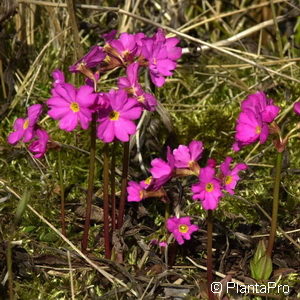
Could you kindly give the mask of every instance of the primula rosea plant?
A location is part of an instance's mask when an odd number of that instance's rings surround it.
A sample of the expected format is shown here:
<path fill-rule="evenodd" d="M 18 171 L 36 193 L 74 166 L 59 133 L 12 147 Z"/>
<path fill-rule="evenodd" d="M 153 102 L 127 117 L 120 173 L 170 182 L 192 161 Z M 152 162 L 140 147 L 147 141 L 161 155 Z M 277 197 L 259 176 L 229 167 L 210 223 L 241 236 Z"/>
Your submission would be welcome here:
<path fill-rule="evenodd" d="M 213 158 L 203 161 L 202 156 L 205 149 L 203 141 L 192 140 L 188 145 L 180 145 L 174 149 L 168 147 L 164 158 L 156 158 L 151 161 L 148 178 L 138 181 L 127 181 L 129 158 L 129 141 L 136 131 L 138 121 L 144 110 L 155 111 L 158 102 L 153 94 L 145 91 L 141 78 L 142 72 L 146 70 L 153 84 L 157 87 L 164 86 L 167 77 L 172 75 L 181 56 L 181 49 L 178 45 L 179 41 L 176 37 L 167 38 L 162 30 L 158 30 L 153 36 L 149 37 L 142 33 L 132 34 L 122 33 L 117 37 L 115 32 L 104 35 L 105 46 L 94 45 L 85 56 L 69 67 L 69 71 L 83 76 L 84 84 L 78 87 L 68 82 L 64 73 L 57 69 L 53 71 L 52 76 L 54 80 L 50 98 L 42 104 L 35 104 L 29 107 L 25 118 L 17 118 L 13 126 L 14 131 L 8 136 L 8 142 L 13 145 L 23 142 L 35 158 L 42 158 L 51 147 L 59 151 L 59 143 L 55 143 L 47 132 L 39 123 L 44 111 L 57 122 L 59 129 L 68 132 L 76 130 L 90 130 L 90 160 L 84 231 L 82 241 L 82 252 L 87 250 L 94 182 L 96 146 L 96 140 L 103 141 L 103 180 L 105 257 L 111 259 L 113 230 L 122 228 L 126 202 L 138 202 L 156 198 L 162 200 L 166 207 L 164 227 L 151 243 L 164 247 L 173 242 L 173 237 L 178 244 L 182 245 L 193 237 L 199 229 L 192 216 L 189 216 L 184 207 L 174 208 L 165 185 L 174 178 L 178 179 L 189 176 L 193 178 L 189 193 L 185 196 L 196 202 L 200 202 L 202 207 L 207 213 L 207 257 L 208 291 L 209 299 L 215 298 L 209 288 L 212 281 L 212 247 L 213 211 L 217 209 L 222 198 L 227 194 L 233 195 L 241 178 L 240 173 L 248 168 L 246 162 L 236 163 L 233 157 L 228 155 L 219 163 Z M 241 104 L 241 111 L 237 119 L 233 147 L 227 150 L 237 152 L 254 143 L 265 144 L 270 134 L 276 134 L 274 145 L 278 153 L 275 165 L 275 180 L 273 196 L 273 208 L 271 230 L 267 249 L 257 257 L 265 259 L 251 263 L 253 268 L 258 268 L 261 262 L 270 263 L 276 230 L 282 155 L 289 138 L 293 137 L 294 128 L 283 138 L 282 133 L 275 121 L 281 109 L 261 91 L 248 96 Z M 115 146 L 117 141 L 123 142 L 123 164 L 120 202 L 116 209 L 114 172 L 115 164 Z M 115 69 L 123 70 L 120 77 L 116 79 L 115 84 L 107 93 L 101 89 L 101 79 L 104 74 Z M 59 164 L 62 195 L 62 232 L 66 234 L 66 226 L 64 218 L 64 202 L 61 158 L 59 154 Z M 112 167 L 109 176 L 109 167 L 110 161 L 109 144 L 113 144 L 111 162 Z M 293 106 L 296 113 L 300 115 L 300 101 Z M 122 253 L 117 253 L 117 260 L 122 261 Z M 109 193 L 109 182 L 111 182 L 111 193 Z"/>
<path fill-rule="evenodd" d="M 70 72 L 84 75 L 85 84 L 77 87 L 67 82 L 65 74 L 60 70 L 54 70 L 52 76 L 54 80 L 50 98 L 44 104 L 47 109 L 48 116 L 58 121 L 58 127 L 62 130 L 69 132 L 80 129 L 86 130 L 90 128 L 91 134 L 90 159 L 87 199 L 84 232 L 82 242 L 82 250 L 86 251 L 87 247 L 93 192 L 93 187 L 95 167 L 96 138 L 107 144 L 119 141 L 124 142 L 124 155 L 121 194 L 118 217 L 112 216 L 113 223 L 112 228 L 120 228 L 123 223 L 126 194 L 129 153 L 128 141 L 136 131 L 136 123 L 144 110 L 154 111 L 158 102 L 153 94 L 144 91 L 140 78 L 141 73 L 146 69 L 149 73 L 150 78 L 155 86 L 160 87 L 164 85 L 166 76 L 171 76 L 177 65 L 176 61 L 181 57 L 181 48 L 176 46 L 180 41 L 176 38 L 167 38 L 162 30 L 158 30 L 151 38 L 142 33 L 132 34 L 122 33 L 116 38 L 116 32 L 104 35 L 105 43 L 103 47 L 96 45 L 85 55 L 69 68 Z M 37 123 L 42 114 L 43 107 L 40 103 L 29 107 L 27 117 L 17 119 L 14 124 L 14 131 L 8 136 L 8 142 L 14 145 L 20 141 L 30 143 L 28 148 L 36 158 L 42 158 L 51 142 L 51 136 Z M 109 197 L 108 193 L 109 175 L 109 148 L 104 145 L 104 178 L 103 182 L 104 200 L 104 226 L 105 248 L 106 257 L 111 258 L 111 234 L 109 230 Z M 116 81 L 117 86 L 106 92 L 101 91 L 101 77 L 107 72 L 116 69 L 124 69 L 124 76 L 119 77 Z M 62 217 L 62 228 L 65 233 L 65 221 Z M 62 215 L 64 215 L 64 209 L 62 204 Z M 111 207 L 115 215 L 116 209 Z"/>

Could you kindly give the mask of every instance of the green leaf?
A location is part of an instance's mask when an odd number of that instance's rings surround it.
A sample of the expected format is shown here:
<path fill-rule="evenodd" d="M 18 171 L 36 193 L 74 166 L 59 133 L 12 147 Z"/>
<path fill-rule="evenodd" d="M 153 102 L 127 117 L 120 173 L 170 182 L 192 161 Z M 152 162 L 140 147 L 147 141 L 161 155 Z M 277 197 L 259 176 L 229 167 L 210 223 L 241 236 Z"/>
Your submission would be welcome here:
<path fill-rule="evenodd" d="M 257 249 L 253 258 L 250 262 L 250 265 L 251 275 L 254 279 L 259 280 L 268 280 L 272 272 L 272 261 L 270 257 L 266 255 L 266 247 L 264 241 L 260 241 L 258 245 Z"/>

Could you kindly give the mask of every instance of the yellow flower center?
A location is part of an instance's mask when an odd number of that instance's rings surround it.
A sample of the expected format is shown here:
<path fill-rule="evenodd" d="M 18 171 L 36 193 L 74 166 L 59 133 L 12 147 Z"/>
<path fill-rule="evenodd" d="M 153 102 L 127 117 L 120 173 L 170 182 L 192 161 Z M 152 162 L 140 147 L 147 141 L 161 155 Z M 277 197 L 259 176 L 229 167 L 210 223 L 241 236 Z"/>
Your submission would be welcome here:
<path fill-rule="evenodd" d="M 130 53 L 130 51 L 128 50 L 124 50 L 126 51 L 122 51 L 122 56 L 124 57 L 129 55 Z"/>
<path fill-rule="evenodd" d="M 111 111 L 109 115 L 110 120 L 115 121 L 119 119 L 120 113 L 116 111 Z"/>
<path fill-rule="evenodd" d="M 105 59 L 104 57 L 104 62 L 109 63 L 110 63 L 111 59 L 112 58 L 108 55 L 106 55 Z"/>
<path fill-rule="evenodd" d="M 23 128 L 24 130 L 28 128 L 29 124 L 29 120 L 27 119 L 26 119 L 23 125 Z"/>
<path fill-rule="evenodd" d="M 148 178 L 144 180 L 144 183 L 148 185 L 150 184 L 152 180 L 152 176 L 149 176 Z"/>
<path fill-rule="evenodd" d="M 80 111 L 80 107 L 78 103 L 74 102 L 73 101 L 70 105 L 70 109 L 75 113 Z"/>
<path fill-rule="evenodd" d="M 185 224 L 180 224 L 178 228 L 179 232 L 184 233 L 188 232 L 189 227 Z"/>
<path fill-rule="evenodd" d="M 142 95 L 138 97 L 137 100 L 142 103 L 146 102 L 145 101 L 145 99 L 143 95 Z"/>
<path fill-rule="evenodd" d="M 256 135 L 257 134 L 260 134 L 261 132 L 261 127 L 259 126 L 257 126 L 255 130 Z"/>
<path fill-rule="evenodd" d="M 214 185 L 211 183 L 207 183 L 205 187 L 205 190 L 208 192 L 212 192 L 214 189 Z"/>
<path fill-rule="evenodd" d="M 227 185 L 231 183 L 233 179 L 232 180 L 232 176 L 226 176 L 225 179 L 225 184 Z"/>

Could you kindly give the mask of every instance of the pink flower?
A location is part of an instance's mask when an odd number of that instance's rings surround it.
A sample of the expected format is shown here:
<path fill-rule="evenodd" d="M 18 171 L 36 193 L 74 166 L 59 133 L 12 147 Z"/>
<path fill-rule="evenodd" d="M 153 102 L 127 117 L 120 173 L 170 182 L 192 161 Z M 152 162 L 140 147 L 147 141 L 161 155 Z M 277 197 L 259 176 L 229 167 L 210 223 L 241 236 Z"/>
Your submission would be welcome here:
<path fill-rule="evenodd" d="M 166 182 L 172 178 L 174 170 L 175 170 L 175 163 L 174 158 L 171 151 L 169 147 L 168 146 L 167 155 L 167 162 L 159 158 L 157 158 L 151 161 L 151 165 L 152 167 L 150 170 L 150 174 L 151 172 L 152 176 L 156 183 L 156 185 L 161 186 L 165 184 Z"/>
<path fill-rule="evenodd" d="M 176 68 L 176 63 L 168 58 L 168 50 L 164 47 L 162 42 L 157 43 L 152 39 L 146 39 L 142 41 L 144 46 L 142 49 L 142 54 L 148 61 L 148 67 L 150 72 L 150 76 L 152 81 L 156 86 L 161 87 L 165 82 L 165 76 L 170 76 L 174 73 L 171 72 Z"/>
<path fill-rule="evenodd" d="M 151 245 L 159 245 L 157 246 L 162 247 L 164 248 L 168 246 L 166 245 L 168 245 L 166 241 L 160 241 L 156 239 L 152 239 L 150 242 Z"/>
<path fill-rule="evenodd" d="M 16 119 L 13 126 L 14 130 L 14 132 L 10 133 L 8 137 L 8 142 L 11 144 L 15 144 L 19 141 L 23 139 L 23 142 L 29 142 L 33 137 L 36 123 L 42 111 L 42 105 L 38 104 L 37 104 L 30 106 L 27 111 L 29 115 L 24 119 L 20 118 Z"/>
<path fill-rule="evenodd" d="M 168 245 L 166 241 L 162 241 L 157 244 L 161 247 L 167 247 L 167 245 Z"/>
<path fill-rule="evenodd" d="M 204 149 L 203 144 L 201 141 L 191 141 L 188 147 L 184 145 L 180 145 L 178 148 L 173 150 L 173 154 L 175 159 L 175 166 L 178 168 L 189 168 L 192 163 L 198 161 L 200 158 Z"/>
<path fill-rule="evenodd" d="M 100 46 L 96 45 L 92 47 L 91 48 L 87 54 L 85 55 L 80 59 L 73 65 L 69 67 L 69 71 L 72 72 L 80 72 L 83 66 L 84 67 L 89 69 L 90 68 L 96 67 L 98 65 L 105 59 L 106 55 L 106 54 Z"/>
<path fill-rule="evenodd" d="M 64 74 L 61 70 L 57 69 L 56 69 L 52 72 L 52 76 L 54 80 L 53 85 L 54 87 L 59 84 L 65 83 L 65 78 Z"/>
<path fill-rule="evenodd" d="M 120 77 L 118 81 L 118 86 L 120 89 L 124 89 L 128 94 L 134 97 L 140 103 L 142 107 L 150 111 L 154 111 L 157 105 L 157 101 L 153 95 L 144 92 L 141 86 L 138 82 L 138 74 L 139 64 L 136 62 L 129 65 L 126 70 L 127 77 Z"/>
<path fill-rule="evenodd" d="M 241 112 L 237 121 L 236 131 L 235 138 L 236 142 L 233 146 L 234 151 L 238 151 L 242 147 L 253 143 L 259 140 L 261 144 L 265 143 L 268 137 L 269 133 L 269 129 L 267 124 L 263 122 L 260 115 L 256 114 L 250 110 L 246 110 L 243 112 Z"/>
<path fill-rule="evenodd" d="M 297 102 L 295 103 L 293 108 L 295 113 L 299 115 L 300 115 L 300 102 Z"/>
<path fill-rule="evenodd" d="M 136 124 L 131 120 L 135 120 L 139 118 L 141 114 L 141 108 L 137 105 L 137 101 L 135 99 L 127 97 L 127 93 L 123 90 L 112 90 L 104 95 L 106 97 L 110 107 L 99 112 L 99 119 L 100 125 L 98 126 L 97 133 L 98 138 L 103 140 L 105 142 L 111 142 L 115 139 L 125 142 L 125 141 L 129 141 L 130 135 L 134 134 L 136 130 Z"/>
<path fill-rule="evenodd" d="M 180 218 L 174 217 L 173 218 L 169 218 L 167 221 L 166 226 L 169 232 L 173 233 L 174 237 L 180 246 L 184 243 L 184 240 L 190 240 L 191 238 L 191 234 L 196 231 L 200 228 L 196 225 L 192 225 L 190 219 L 190 217 L 184 217 Z"/>
<path fill-rule="evenodd" d="M 148 178 L 144 180 L 139 182 L 139 183 L 145 191 L 155 191 L 159 190 L 162 186 L 162 184 L 161 180 L 153 178 L 154 177 L 150 176 Z"/>
<path fill-rule="evenodd" d="M 148 67 L 150 72 L 150 76 L 152 81 L 156 86 L 161 87 L 165 82 L 165 76 L 171 76 L 173 71 L 176 67 L 176 61 L 181 55 L 181 50 L 179 47 L 175 47 L 179 40 L 175 38 L 166 39 L 164 34 L 162 30 L 160 30 L 151 38 L 145 38 L 141 41 L 143 45 L 141 49 L 141 53 L 148 62 Z"/>
<path fill-rule="evenodd" d="M 223 195 L 221 191 L 221 184 L 219 180 L 215 176 L 215 169 L 209 165 L 204 168 L 202 168 L 199 177 L 199 183 L 194 184 L 192 187 L 193 199 L 200 199 L 203 207 L 206 210 L 212 210 L 216 209 L 220 199 Z"/>
<path fill-rule="evenodd" d="M 130 61 L 135 57 L 133 56 L 138 55 L 138 49 L 139 51 L 138 43 L 139 45 L 141 39 L 145 36 L 143 33 L 131 34 L 125 33 L 121 33 L 118 40 L 112 40 L 109 42 L 112 47 L 117 50 L 121 57 L 126 60 Z"/>
<path fill-rule="evenodd" d="M 257 92 L 257 93 L 249 95 L 246 100 L 243 101 L 241 105 L 242 110 L 237 121 L 236 132 L 235 139 L 236 141 L 233 146 L 233 151 L 239 151 L 243 147 L 247 145 L 251 144 L 259 140 L 261 144 L 265 143 L 268 137 L 269 133 L 268 123 L 271 123 L 279 113 L 280 109 L 279 107 L 273 104 L 273 100 L 266 98 L 266 95 L 262 92 Z"/>
<path fill-rule="evenodd" d="M 278 114 L 280 110 L 279 106 L 274 105 L 272 99 L 268 99 L 264 93 L 265 92 L 258 92 L 248 96 L 242 103 L 241 107 L 243 111 L 250 110 L 257 114 L 261 115 L 261 118 L 263 122 L 269 123 L 273 122 L 273 121 Z"/>
<path fill-rule="evenodd" d="M 116 33 L 117 35 L 117 30 L 113 30 L 109 32 L 102 35 L 102 36 L 105 41 L 106 42 L 108 43 L 114 39 L 115 39 Z"/>
<path fill-rule="evenodd" d="M 142 185 L 138 183 L 133 181 L 129 181 L 128 184 L 127 190 L 128 198 L 128 202 L 140 202 L 142 199 L 143 201 L 143 187 Z"/>
<path fill-rule="evenodd" d="M 136 62 L 127 66 L 126 71 L 126 73 L 127 77 L 120 77 L 118 80 L 118 86 L 120 89 L 124 89 L 129 94 L 135 96 L 137 95 L 138 91 L 142 89 L 140 84 L 138 82 L 138 76 L 139 64 Z"/>
<path fill-rule="evenodd" d="M 83 129 L 87 129 L 92 118 L 92 111 L 90 108 L 95 102 L 97 95 L 93 93 L 93 89 L 89 86 L 85 85 L 77 89 L 73 85 L 66 83 L 55 86 L 55 87 L 52 91 L 52 97 L 47 101 L 47 105 L 48 105 L 50 109 L 47 114 L 54 119 L 59 121 L 59 126 L 61 130 L 71 131 L 75 129 L 79 122 Z"/>
<path fill-rule="evenodd" d="M 238 181 L 241 179 L 238 175 L 239 172 L 243 170 L 247 169 L 247 165 L 243 163 L 239 163 L 232 169 L 230 169 L 230 163 L 234 160 L 230 157 L 226 157 L 225 161 L 220 165 L 220 169 L 222 173 L 223 183 L 223 185 L 226 191 L 233 195 L 234 194 L 234 190 Z"/>
<path fill-rule="evenodd" d="M 35 135 L 37 139 L 30 144 L 29 146 L 29 150 L 34 153 L 35 153 L 34 156 L 35 158 L 39 158 L 43 157 L 46 152 L 47 148 L 47 143 L 49 139 L 49 135 L 48 134 L 45 130 L 39 129 L 37 129 L 35 133 Z"/>
<path fill-rule="evenodd" d="M 166 47 L 167 53 L 168 58 L 175 61 L 176 60 L 177 60 L 181 57 L 182 53 L 182 49 L 180 47 L 176 47 L 176 46 L 180 41 L 178 38 L 174 37 L 170 38 L 166 38 L 166 37 L 163 30 L 159 28 L 154 36 L 155 41 L 158 42 L 163 42 L 165 47 Z"/>

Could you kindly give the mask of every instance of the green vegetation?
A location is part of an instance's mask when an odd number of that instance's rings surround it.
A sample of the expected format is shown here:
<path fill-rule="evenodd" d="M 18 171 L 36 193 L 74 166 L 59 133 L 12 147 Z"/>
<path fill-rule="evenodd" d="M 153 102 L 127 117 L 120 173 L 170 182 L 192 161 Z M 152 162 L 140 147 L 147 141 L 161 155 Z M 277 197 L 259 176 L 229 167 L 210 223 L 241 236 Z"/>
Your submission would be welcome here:
<path fill-rule="evenodd" d="M 78 86 L 83 83 L 83 79 L 66 71 L 76 60 L 74 40 L 69 21 L 69 8 L 54 6 L 56 2 L 16 0 L 9 11 L 0 3 L 0 261 L 0 282 L 0 292 L 5 300 L 10 297 L 7 279 L 7 249 L 12 248 L 13 293 L 16 299 L 145 299 L 165 299 L 176 287 L 178 295 L 187 290 L 185 299 L 207 299 L 206 286 L 206 271 L 198 266 L 206 266 L 206 214 L 198 202 L 194 202 L 189 188 L 192 180 L 172 181 L 167 186 L 174 201 L 185 201 L 185 214 L 192 216 L 201 229 L 188 243 L 180 247 L 173 244 L 169 247 L 168 267 L 164 250 L 150 244 L 151 240 L 163 236 L 164 204 L 149 198 L 136 205 L 131 203 L 126 206 L 125 224 L 115 238 L 115 248 L 123 250 L 124 264 L 117 264 L 117 257 L 111 261 L 104 258 L 103 223 L 102 217 L 103 143 L 97 140 L 96 164 L 92 219 L 88 244 L 88 261 L 84 259 L 45 223 L 41 216 L 47 219 L 56 229 L 60 230 L 60 189 L 57 152 L 51 149 L 43 160 L 34 159 L 24 145 L 11 146 L 6 141 L 16 118 L 24 116 L 28 105 L 43 103 L 49 98 L 52 84 L 51 72 L 58 68 L 66 72 L 68 81 Z M 224 47 L 219 49 L 197 49 L 201 44 L 179 35 L 182 47 L 190 53 L 183 54 L 175 73 L 162 88 L 155 88 L 154 92 L 163 107 L 146 119 L 141 131 L 141 151 L 145 165 L 149 167 L 151 159 L 163 156 L 168 145 L 173 148 L 195 139 L 203 141 L 205 148 L 203 163 L 211 156 L 219 163 L 228 155 L 233 155 L 236 162 L 243 162 L 247 156 L 249 166 L 234 195 L 226 195 L 214 213 L 213 258 L 214 280 L 219 281 L 228 274 L 233 278 L 247 284 L 256 283 L 251 277 L 250 262 L 260 240 L 267 239 L 270 229 L 274 168 L 277 153 L 270 138 L 266 144 L 258 146 L 251 145 L 236 153 L 231 150 L 234 139 L 235 122 L 240 110 L 240 103 L 251 93 L 262 90 L 282 109 L 277 122 L 285 134 L 300 122 L 300 116 L 293 113 L 293 103 L 300 100 L 300 8 L 296 1 L 226 1 L 99 1 L 106 7 L 120 6 L 122 11 L 107 8 L 98 10 L 91 4 L 99 2 L 86 0 L 73 2 L 90 5 L 90 8 L 76 8 L 81 44 L 85 52 L 96 43 L 104 43 L 100 35 L 115 29 L 132 33 L 139 32 L 151 34 L 156 30 L 153 21 L 162 26 L 167 26 L 198 40 L 208 42 L 218 48 L 218 41 L 225 41 Z M 300 298 L 300 245 L 299 241 L 300 207 L 300 152 L 298 131 L 283 154 L 283 165 L 279 196 L 278 227 L 273 254 L 273 272 L 269 280 L 290 287 L 290 299 Z M 66 209 L 67 239 L 80 249 L 85 215 L 79 210 L 85 205 L 89 162 L 89 131 L 80 130 L 69 132 L 58 130 L 57 122 L 46 117 L 42 122 L 54 141 L 61 143 Z M 133 146 L 128 176 L 133 180 L 142 180 L 145 176 L 136 155 L 138 150 Z M 117 201 L 120 194 L 122 154 L 121 142 L 116 145 L 116 183 Z M 100 80 L 105 93 L 115 84 L 114 78 L 120 74 L 118 70 Z M 232 294 L 230 299 L 285 299 L 272 292 L 270 296 L 249 295 L 242 297 Z M 282 47 L 278 43 L 274 21 L 277 16 Z M 238 40 L 228 40 L 249 29 L 249 34 Z M 254 27 L 270 19 L 270 27 Z M 270 3 L 274 3 L 276 16 L 272 15 Z M 134 16 L 124 14 L 123 10 L 133 12 Z M 106 272 L 102 275 L 93 263 Z M 142 16 L 148 20 L 142 22 L 136 16 Z M 240 60 L 230 54 L 238 55 L 244 60 Z M 116 278 L 124 283 L 116 284 Z"/>

